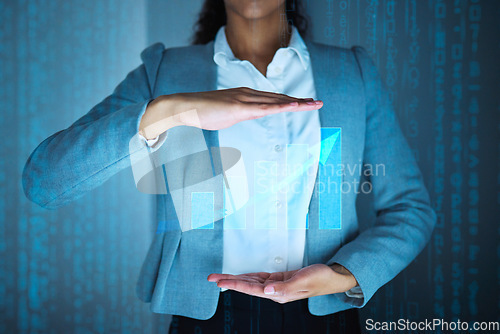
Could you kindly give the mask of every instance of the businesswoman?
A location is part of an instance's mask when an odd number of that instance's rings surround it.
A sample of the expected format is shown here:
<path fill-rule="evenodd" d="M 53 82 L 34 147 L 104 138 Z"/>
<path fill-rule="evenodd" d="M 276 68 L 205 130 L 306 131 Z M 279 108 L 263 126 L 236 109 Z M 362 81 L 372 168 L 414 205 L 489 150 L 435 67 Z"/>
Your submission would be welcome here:
<path fill-rule="evenodd" d="M 152 312 L 174 314 L 170 333 L 273 332 L 295 333 L 360 332 L 356 309 L 365 305 L 378 288 L 390 280 L 411 262 L 429 239 L 436 221 L 419 170 L 402 135 L 380 76 L 366 51 L 360 47 L 347 49 L 317 44 L 305 38 L 305 23 L 296 1 L 206 0 L 199 19 L 193 45 L 187 47 L 166 49 L 158 42 L 141 53 L 143 63 L 129 74 L 114 92 L 68 128 L 53 135 L 40 144 L 27 161 L 23 175 L 24 190 L 30 199 L 46 208 L 56 208 L 83 195 L 134 162 L 160 159 L 176 162 L 163 165 L 161 176 L 165 190 L 157 195 L 157 220 L 167 227 L 156 233 L 142 268 L 137 286 L 138 297 L 151 304 Z M 342 170 L 342 185 L 350 185 L 348 191 L 335 185 L 333 190 L 321 183 L 324 175 L 321 171 L 331 158 L 324 152 L 325 128 L 337 132 L 338 150 L 330 148 L 348 169 Z M 367 175 L 377 214 L 376 224 L 359 234 L 355 205 L 362 174 Z M 225 171 L 222 150 L 210 150 L 215 147 L 236 149 L 243 166 L 237 182 Z M 196 224 L 198 207 L 210 207 L 211 224 L 185 229 L 185 221 Z M 303 166 L 301 176 L 293 179 L 294 187 L 287 187 L 289 165 Z M 264 191 L 260 188 L 269 182 L 286 191 Z M 374 173 L 369 166 L 384 165 L 383 173 Z M 207 192 L 210 196 L 198 202 L 192 199 Z M 348 173 L 357 166 L 361 166 L 364 172 Z M 228 203 L 227 198 L 244 205 Z"/>

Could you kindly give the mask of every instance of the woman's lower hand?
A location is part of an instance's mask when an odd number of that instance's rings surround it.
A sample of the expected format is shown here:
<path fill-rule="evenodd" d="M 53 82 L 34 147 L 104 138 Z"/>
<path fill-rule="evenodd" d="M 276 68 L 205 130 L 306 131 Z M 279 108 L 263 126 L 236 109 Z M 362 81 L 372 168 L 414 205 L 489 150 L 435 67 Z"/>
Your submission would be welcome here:
<path fill-rule="evenodd" d="M 237 123 L 247 120 L 260 118 L 274 113 L 314 110 L 319 109 L 323 106 L 322 102 L 311 99 L 296 98 L 281 94 L 254 90 L 246 87 L 193 93 L 182 93 L 160 96 L 149 104 L 140 124 L 140 133 L 149 140 L 155 138 L 160 134 L 175 126 L 183 125 L 196 127 L 209 130 L 218 130 L 227 128 Z"/>
<path fill-rule="evenodd" d="M 284 303 L 300 299 L 316 296 L 337 293 L 348 291 L 357 285 L 357 281 L 349 271 L 339 264 L 333 264 L 331 267 L 323 264 L 314 264 L 298 270 L 271 273 L 263 272 L 236 275 L 224 274 L 212 274 L 208 276 L 207 281 L 216 282 L 218 287 L 230 289 L 247 294 L 270 299 L 280 303 Z"/>

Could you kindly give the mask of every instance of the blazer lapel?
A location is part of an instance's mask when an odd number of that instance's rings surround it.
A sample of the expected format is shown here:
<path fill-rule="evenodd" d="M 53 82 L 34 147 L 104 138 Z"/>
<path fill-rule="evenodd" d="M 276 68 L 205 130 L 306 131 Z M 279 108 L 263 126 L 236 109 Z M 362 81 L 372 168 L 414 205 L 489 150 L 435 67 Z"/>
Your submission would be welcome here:
<path fill-rule="evenodd" d="M 334 125 L 340 111 L 336 108 L 335 91 L 338 87 L 337 83 L 334 79 L 336 74 L 332 69 L 335 67 L 333 63 L 335 61 L 333 51 L 331 47 L 327 47 L 304 38 L 304 41 L 310 54 L 310 59 L 312 68 L 315 87 L 317 97 L 323 101 L 325 106 L 319 110 L 320 123 L 321 127 L 330 127 Z"/>
<path fill-rule="evenodd" d="M 310 60 L 312 68 L 315 87 L 317 98 L 324 102 L 324 107 L 319 110 L 320 127 L 330 127 L 334 126 L 335 117 L 338 112 L 335 107 L 335 103 L 333 91 L 335 88 L 332 78 L 334 77 L 330 70 L 332 67 L 330 64 L 332 58 L 328 54 L 330 49 L 304 38 L 304 40 L 310 55 Z M 317 230 L 319 229 L 318 215 L 314 214 L 319 210 L 319 206 L 317 192 L 318 188 L 318 172 L 317 174 L 310 206 L 309 208 L 308 229 Z M 307 237 L 311 237 L 311 233 L 307 233 Z"/>
<path fill-rule="evenodd" d="M 304 39 L 309 52 L 317 98 L 324 102 L 324 106 L 319 111 L 320 126 L 323 128 L 332 127 L 340 127 L 345 120 L 346 114 L 344 109 L 343 111 L 341 102 L 343 93 L 341 75 L 342 77 L 342 66 L 337 53 L 334 47 L 323 45 Z M 320 206 L 318 190 L 319 188 L 319 169 L 318 171 L 309 208 L 308 219 L 308 227 L 306 231 L 306 245 L 304 257 L 304 266 L 316 263 L 323 263 L 325 259 L 322 259 L 320 250 L 325 247 L 325 244 L 334 245 L 340 242 L 339 240 L 341 233 L 339 230 L 329 229 L 319 229 L 319 214 Z"/>

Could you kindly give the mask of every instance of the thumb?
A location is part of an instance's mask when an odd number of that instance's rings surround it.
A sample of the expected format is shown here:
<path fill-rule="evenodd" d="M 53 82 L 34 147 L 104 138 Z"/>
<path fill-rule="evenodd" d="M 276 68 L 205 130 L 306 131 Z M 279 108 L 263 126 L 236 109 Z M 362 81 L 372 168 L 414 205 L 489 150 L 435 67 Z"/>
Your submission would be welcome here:
<path fill-rule="evenodd" d="M 273 282 L 275 283 L 270 283 L 265 286 L 264 289 L 264 293 L 267 295 L 271 295 L 284 296 L 289 288 L 290 283 L 278 282 Z"/>

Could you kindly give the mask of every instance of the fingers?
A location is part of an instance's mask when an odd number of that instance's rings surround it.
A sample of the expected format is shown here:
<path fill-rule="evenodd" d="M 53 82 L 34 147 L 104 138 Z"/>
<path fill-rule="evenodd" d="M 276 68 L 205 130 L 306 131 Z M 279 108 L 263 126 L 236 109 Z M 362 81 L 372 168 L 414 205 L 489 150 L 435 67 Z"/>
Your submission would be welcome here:
<path fill-rule="evenodd" d="M 265 272 L 255 272 L 257 273 L 252 273 L 236 275 L 228 274 L 210 274 L 207 278 L 208 281 L 213 282 L 217 282 L 221 280 L 242 280 L 249 281 L 264 282 L 270 275 L 269 273 Z"/>
<path fill-rule="evenodd" d="M 323 105 L 322 101 L 316 101 L 314 102 L 310 101 L 298 102 L 294 102 L 286 103 L 270 104 L 262 103 L 248 103 L 249 108 L 247 110 L 248 114 L 246 115 L 251 119 L 260 118 L 268 115 L 283 112 L 289 112 L 308 111 L 320 109 Z"/>
<path fill-rule="evenodd" d="M 312 99 L 300 99 L 291 97 L 283 96 L 269 96 L 253 95 L 249 95 L 245 94 L 245 95 L 238 96 L 237 98 L 240 102 L 247 103 L 269 103 L 273 104 L 278 103 L 303 102 L 310 101 L 315 101 Z"/>
<path fill-rule="evenodd" d="M 230 279 L 228 280 L 221 280 L 216 283 L 218 287 L 232 290 L 251 295 L 272 300 L 281 303 L 285 303 L 291 301 L 309 297 L 310 294 L 308 290 L 297 288 L 297 284 L 292 282 L 274 282 L 267 285 L 257 282 L 252 282 L 241 280 Z"/>
<path fill-rule="evenodd" d="M 285 276 L 286 272 L 274 272 L 272 273 L 271 273 L 268 279 L 268 280 L 277 281 L 283 281 L 285 280 Z"/>
<path fill-rule="evenodd" d="M 254 90 L 247 87 L 240 87 L 238 88 L 230 89 L 234 95 L 232 97 L 241 103 L 237 106 L 242 111 L 237 114 L 237 118 L 243 120 L 260 118 L 272 114 L 283 112 L 307 111 L 320 109 L 323 105 L 322 101 L 309 98 L 296 98 L 283 94 Z"/>
<path fill-rule="evenodd" d="M 242 281 L 243 280 L 235 280 L 232 279 L 228 280 L 221 280 L 217 282 L 217 286 L 221 288 L 225 288 L 229 289 L 243 293 L 260 297 L 265 297 L 263 290 L 263 285 L 262 283 Z"/>
<path fill-rule="evenodd" d="M 212 282 L 216 282 L 223 279 L 231 279 L 235 277 L 234 275 L 226 274 L 210 274 L 207 278 L 208 281 Z"/>
<path fill-rule="evenodd" d="M 289 96 L 288 95 L 269 92 L 264 92 L 267 94 L 251 94 L 245 95 L 249 102 L 266 102 L 270 100 L 273 101 L 292 102 L 296 101 L 297 102 L 314 101 L 314 99 L 312 98 L 300 98 Z"/>
<path fill-rule="evenodd" d="M 276 99 L 281 100 L 285 102 L 290 101 L 314 101 L 314 98 L 299 98 L 290 96 L 285 94 L 256 90 L 246 87 L 239 87 L 234 90 L 240 93 L 239 98 L 246 102 L 269 102 L 265 98 L 272 99 Z"/>
<path fill-rule="evenodd" d="M 236 275 L 222 274 L 211 274 L 208 278 L 209 281 L 216 281 L 218 287 L 232 290 L 259 297 L 270 299 L 279 303 L 284 303 L 304 298 L 310 297 L 311 293 L 308 288 L 306 282 L 295 277 L 290 278 L 286 281 L 282 281 L 285 277 L 289 276 L 288 273 L 292 273 L 296 271 L 289 272 L 273 273 L 257 273 Z"/>

